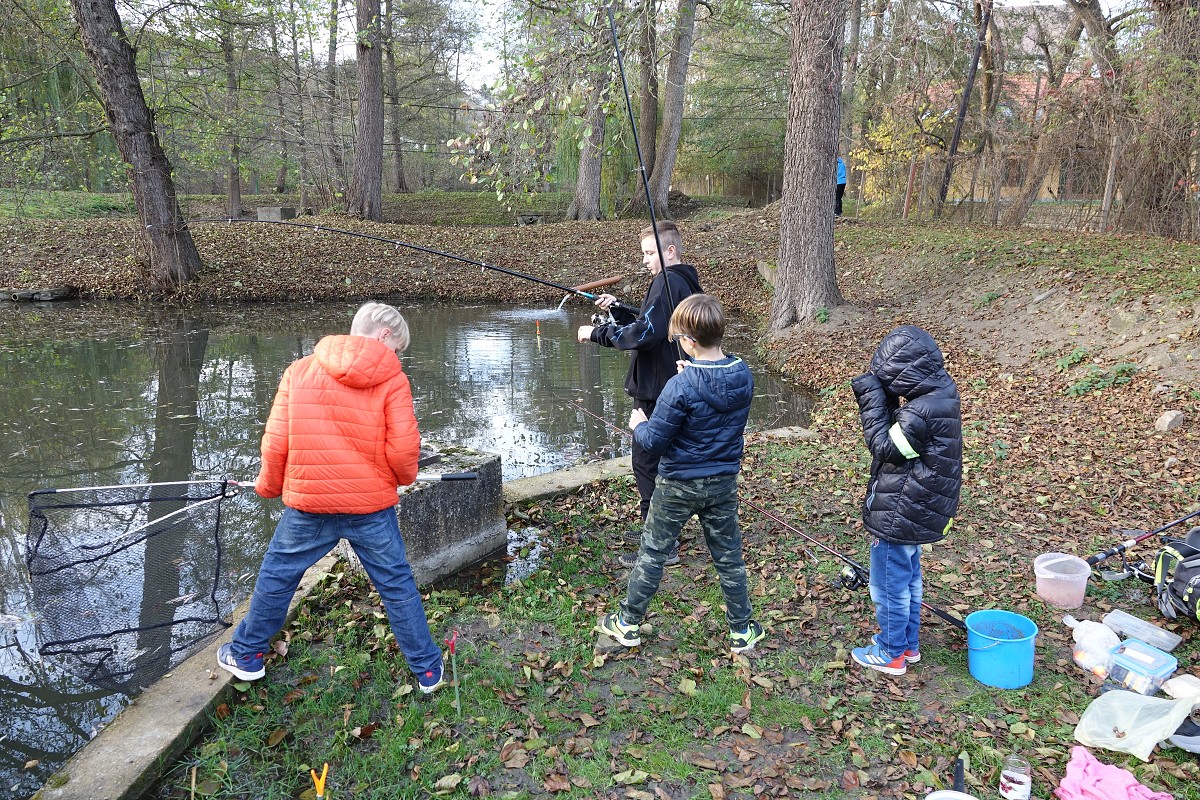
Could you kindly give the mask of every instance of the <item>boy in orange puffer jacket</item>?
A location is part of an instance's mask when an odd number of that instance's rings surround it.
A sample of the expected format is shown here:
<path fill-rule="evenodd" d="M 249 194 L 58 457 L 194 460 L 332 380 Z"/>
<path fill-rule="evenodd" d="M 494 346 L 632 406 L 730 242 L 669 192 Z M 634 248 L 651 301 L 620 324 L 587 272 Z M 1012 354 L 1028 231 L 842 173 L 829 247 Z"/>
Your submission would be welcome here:
<path fill-rule="evenodd" d="M 282 497 L 285 510 L 268 547 L 246 617 L 239 623 L 231 642 L 218 648 L 218 665 L 243 680 L 255 680 L 264 676 L 263 657 L 271 639 L 281 630 L 291 600 L 305 571 L 329 552 L 340 539 L 348 540 L 380 595 L 397 642 L 423 693 L 431 693 L 443 685 L 443 658 L 439 647 L 433 641 L 399 530 L 396 511 L 398 486 L 411 484 L 416 478 L 420 442 L 409 383 L 398 356 L 409 344 L 408 324 L 393 306 L 368 302 L 356 312 L 349 334 L 323 337 L 312 354 L 291 364 L 282 377 L 262 439 L 262 466 L 254 488 L 264 498 Z"/>

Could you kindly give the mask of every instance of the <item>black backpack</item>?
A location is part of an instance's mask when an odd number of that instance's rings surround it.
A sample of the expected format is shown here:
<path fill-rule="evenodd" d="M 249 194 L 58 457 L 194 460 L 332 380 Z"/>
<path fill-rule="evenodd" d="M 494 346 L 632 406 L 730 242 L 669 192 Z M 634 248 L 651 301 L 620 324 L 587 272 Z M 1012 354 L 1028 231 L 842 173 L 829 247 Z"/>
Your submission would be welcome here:
<path fill-rule="evenodd" d="M 1181 616 L 1196 621 L 1200 621 L 1200 527 L 1192 529 L 1184 540 L 1173 540 L 1159 551 L 1154 561 L 1154 583 L 1158 609 L 1169 619 L 1175 619 Z"/>

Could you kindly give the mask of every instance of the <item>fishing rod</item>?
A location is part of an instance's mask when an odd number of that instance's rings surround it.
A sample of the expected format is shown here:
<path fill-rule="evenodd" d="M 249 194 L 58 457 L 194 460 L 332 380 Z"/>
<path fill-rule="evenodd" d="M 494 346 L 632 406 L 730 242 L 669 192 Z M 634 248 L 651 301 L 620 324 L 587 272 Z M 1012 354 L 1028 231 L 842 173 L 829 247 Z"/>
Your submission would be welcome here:
<path fill-rule="evenodd" d="M 1124 554 L 1128 549 L 1141 542 L 1160 534 L 1173 527 L 1187 521 L 1200 516 L 1200 508 L 1186 515 L 1149 532 L 1142 533 L 1135 530 L 1122 530 L 1122 534 L 1140 534 L 1117 545 L 1105 551 L 1092 555 L 1086 559 L 1087 564 L 1094 566 L 1111 557 Z"/>
<path fill-rule="evenodd" d="M 673 313 L 675 305 L 670 286 L 670 275 L 663 259 L 663 250 L 659 234 L 655 210 L 640 144 L 640 140 L 633 112 L 630 94 L 612 6 L 610 3 L 606 9 L 616 60 L 623 90 L 628 119 L 630 124 L 634 147 L 638 162 L 642 185 L 646 201 L 657 254 L 660 271 L 663 277 L 664 295 L 667 305 L 666 313 L 669 320 Z M 675 344 L 677 355 L 682 359 L 685 355 L 678 340 Z"/>
<path fill-rule="evenodd" d="M 599 298 L 597 294 L 503 267 L 440 250 L 403 241 L 360 232 L 342 229 L 324 225 L 272 220 L 229 218 L 197 218 L 183 221 L 182 227 L 197 223 L 236 223 L 277 225 L 300 228 L 317 232 L 331 232 L 385 243 L 475 266 L 557 289 L 567 294 L 584 298 L 593 302 Z M 614 301 L 609 307 L 637 316 L 641 310 L 619 301 Z"/>
<path fill-rule="evenodd" d="M 739 497 L 739 502 L 743 503 L 772 521 L 809 542 L 845 564 L 839 576 L 839 582 L 842 587 L 851 590 L 869 586 L 869 570 L 866 566 L 838 551 L 789 523 L 770 511 L 743 497 Z M 966 622 L 923 600 L 920 605 L 932 613 L 961 630 L 966 630 Z M 632 436 L 632 432 L 621 428 L 579 404 L 567 398 L 561 399 L 588 415 L 600 421 L 614 430 L 627 436 Z"/>

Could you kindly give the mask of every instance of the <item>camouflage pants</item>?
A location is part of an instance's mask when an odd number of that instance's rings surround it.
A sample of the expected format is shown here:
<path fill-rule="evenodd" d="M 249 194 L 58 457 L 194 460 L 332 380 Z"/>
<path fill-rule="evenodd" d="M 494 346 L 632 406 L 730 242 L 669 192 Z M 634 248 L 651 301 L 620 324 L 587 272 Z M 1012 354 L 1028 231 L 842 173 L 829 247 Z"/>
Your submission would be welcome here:
<path fill-rule="evenodd" d="M 723 475 L 689 480 L 673 480 L 659 475 L 644 526 L 637 561 L 630 574 L 626 598 L 621 605 L 621 617 L 628 624 L 639 624 L 643 619 L 650 601 L 658 589 L 662 579 L 665 559 L 675 544 L 683 526 L 692 515 L 697 515 L 725 597 L 727 620 L 731 630 L 744 630 L 752 615 L 747 586 L 747 579 L 737 515 L 737 475 Z"/>

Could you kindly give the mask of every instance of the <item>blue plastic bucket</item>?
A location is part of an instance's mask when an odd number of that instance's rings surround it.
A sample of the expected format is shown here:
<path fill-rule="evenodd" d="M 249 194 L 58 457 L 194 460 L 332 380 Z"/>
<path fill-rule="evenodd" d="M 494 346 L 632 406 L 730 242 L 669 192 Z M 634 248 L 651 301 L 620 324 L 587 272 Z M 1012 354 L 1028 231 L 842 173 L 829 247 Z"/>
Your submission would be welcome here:
<path fill-rule="evenodd" d="M 973 612 L 966 617 L 969 673 L 983 685 L 1004 689 L 1023 688 L 1032 681 L 1034 664 L 1035 644 L 1038 628 L 1032 620 L 1010 611 L 990 609 Z"/>

